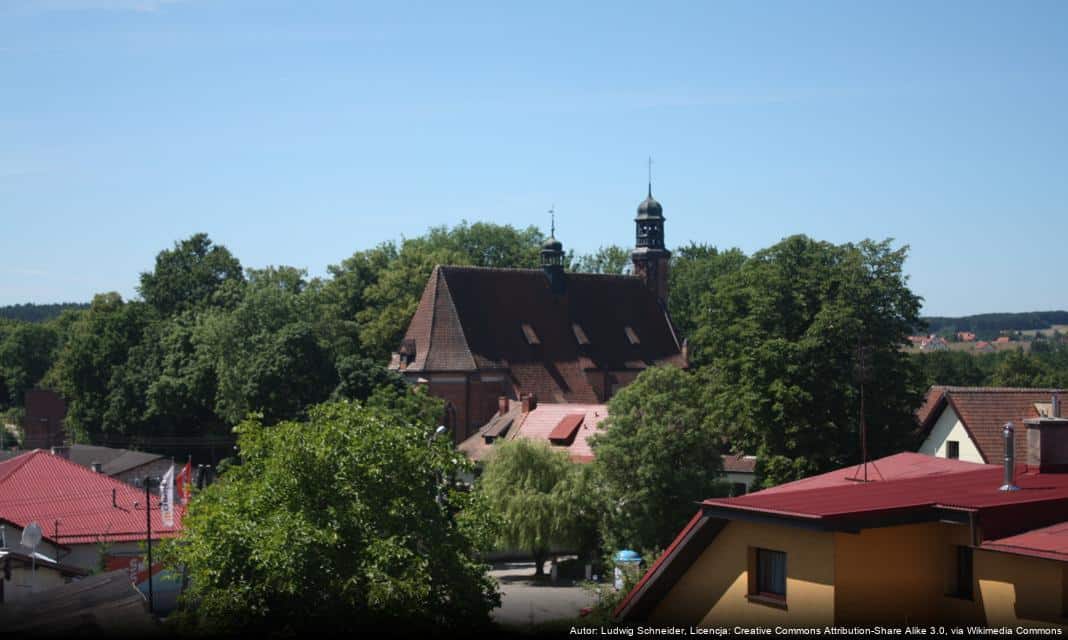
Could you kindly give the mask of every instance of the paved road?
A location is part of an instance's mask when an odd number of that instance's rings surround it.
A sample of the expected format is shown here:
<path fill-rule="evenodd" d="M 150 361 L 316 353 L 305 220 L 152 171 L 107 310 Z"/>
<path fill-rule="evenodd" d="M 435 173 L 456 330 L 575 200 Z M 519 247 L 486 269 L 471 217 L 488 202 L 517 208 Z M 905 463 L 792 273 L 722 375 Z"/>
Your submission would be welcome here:
<path fill-rule="evenodd" d="M 493 611 L 493 618 L 500 624 L 510 626 L 525 626 L 553 620 L 579 617 L 580 609 L 592 606 L 596 599 L 593 594 L 580 586 L 565 581 L 557 584 L 537 582 L 533 581 L 534 563 L 514 563 L 499 566 L 489 573 L 497 579 L 500 586 L 502 605 Z"/>

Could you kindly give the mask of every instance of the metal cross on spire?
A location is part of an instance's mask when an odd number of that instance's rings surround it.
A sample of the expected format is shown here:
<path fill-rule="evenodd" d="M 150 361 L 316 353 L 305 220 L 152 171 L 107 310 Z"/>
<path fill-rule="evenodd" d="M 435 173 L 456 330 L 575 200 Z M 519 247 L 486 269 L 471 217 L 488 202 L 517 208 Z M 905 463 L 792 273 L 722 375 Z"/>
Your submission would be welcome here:
<path fill-rule="evenodd" d="M 555 204 L 553 204 L 548 211 L 551 217 L 551 228 L 550 237 L 555 237 Z"/>

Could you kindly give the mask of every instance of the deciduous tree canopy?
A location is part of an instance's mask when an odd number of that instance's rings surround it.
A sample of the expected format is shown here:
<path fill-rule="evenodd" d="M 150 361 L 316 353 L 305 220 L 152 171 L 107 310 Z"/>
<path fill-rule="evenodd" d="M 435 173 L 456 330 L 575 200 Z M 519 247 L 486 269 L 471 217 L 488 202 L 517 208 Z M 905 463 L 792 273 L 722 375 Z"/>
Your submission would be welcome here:
<path fill-rule="evenodd" d="M 384 625 L 407 631 L 472 630 L 489 623 L 489 611 L 499 602 L 495 586 L 475 554 L 493 538 L 492 522 L 476 494 L 455 490 L 449 481 L 470 466 L 444 439 L 432 439 L 433 424 L 401 419 L 394 413 L 347 402 L 320 405 L 308 411 L 308 420 L 267 426 L 257 418 L 238 425 L 240 462 L 194 498 L 184 522 L 184 537 L 167 548 L 165 560 L 185 567 L 189 578 L 184 622 L 203 632 L 290 632 L 322 628 L 337 633 Z"/>

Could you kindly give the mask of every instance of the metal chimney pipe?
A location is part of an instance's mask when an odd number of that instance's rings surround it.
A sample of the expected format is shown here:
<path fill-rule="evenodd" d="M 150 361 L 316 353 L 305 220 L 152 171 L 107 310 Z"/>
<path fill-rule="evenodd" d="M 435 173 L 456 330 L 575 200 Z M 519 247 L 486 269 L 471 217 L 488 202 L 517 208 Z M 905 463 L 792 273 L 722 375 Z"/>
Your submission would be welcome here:
<path fill-rule="evenodd" d="M 1018 491 L 1019 487 L 1014 484 L 1015 459 L 1014 442 L 1014 426 L 1012 422 L 1008 422 L 1003 427 L 1004 451 L 1004 484 L 998 489 L 1001 491 Z"/>

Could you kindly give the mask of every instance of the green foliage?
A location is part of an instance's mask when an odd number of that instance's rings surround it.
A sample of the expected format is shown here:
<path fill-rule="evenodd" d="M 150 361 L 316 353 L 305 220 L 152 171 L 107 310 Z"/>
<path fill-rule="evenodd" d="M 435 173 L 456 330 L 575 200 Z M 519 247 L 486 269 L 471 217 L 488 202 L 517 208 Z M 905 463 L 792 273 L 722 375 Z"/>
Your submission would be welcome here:
<path fill-rule="evenodd" d="M 0 325 L 0 406 L 11 404 L 22 406 L 25 392 L 37 385 L 51 366 L 55 356 L 55 352 L 59 342 L 59 335 L 52 323 L 39 323 L 13 322 Z"/>
<path fill-rule="evenodd" d="M 918 320 L 920 300 L 908 289 L 902 268 L 907 248 L 892 249 L 888 241 L 835 245 L 795 235 L 751 257 L 738 269 L 718 279 L 706 319 L 699 324 L 692 339 L 696 362 L 711 373 L 714 406 L 721 424 L 730 425 L 732 446 L 759 456 L 758 470 L 767 486 L 859 462 L 860 381 L 866 377 L 864 403 L 869 455 L 875 457 L 916 446 L 912 413 L 921 401 L 924 383 L 901 348 Z M 859 375 L 861 346 L 865 354 L 865 371 Z"/>
<path fill-rule="evenodd" d="M 625 273 L 631 263 L 630 251 L 617 245 L 601 246 L 595 253 L 582 256 L 573 262 L 571 270 L 581 272 L 618 275 Z"/>
<path fill-rule="evenodd" d="M 738 248 L 720 252 L 714 246 L 692 243 L 677 249 L 672 258 L 669 287 L 670 293 L 668 303 L 673 321 L 682 336 L 691 337 L 698 327 L 708 320 L 719 278 L 737 271 L 745 261 L 745 256 Z"/>
<path fill-rule="evenodd" d="M 603 516 L 600 533 L 609 550 L 625 548 L 644 550 L 665 547 L 695 511 L 695 502 L 722 493 L 721 475 L 721 453 L 725 448 L 724 433 L 714 422 L 715 413 L 708 404 L 709 392 L 704 377 L 672 367 L 659 367 L 646 370 L 631 384 L 620 391 L 611 399 L 603 433 L 593 438 L 592 445 L 596 456 L 593 464 L 603 492 Z"/>
<path fill-rule="evenodd" d="M 954 333 L 958 331 L 974 331 L 980 339 L 993 339 L 1003 331 L 1045 329 L 1053 325 L 1068 324 L 1068 311 L 1045 311 L 1043 312 L 1003 313 L 982 314 L 960 317 L 928 317 L 922 318 L 931 333 Z"/>
<path fill-rule="evenodd" d="M 304 293 L 306 285 L 302 271 L 288 267 L 250 270 L 245 295 L 231 312 L 216 312 L 205 316 L 200 335 L 217 371 L 218 383 L 215 409 L 219 416 L 234 424 L 251 411 L 261 412 L 267 422 L 296 417 L 304 407 L 325 400 L 337 384 L 337 374 L 326 345 L 319 340 L 314 329 L 314 308 Z"/>
<path fill-rule="evenodd" d="M 177 243 L 173 249 L 160 252 L 157 256 L 154 271 L 141 273 L 139 292 L 146 302 L 164 315 L 168 315 L 210 303 L 213 294 L 228 282 L 240 282 L 243 278 L 241 265 L 225 247 L 213 245 L 207 234 L 199 233 Z"/>
<path fill-rule="evenodd" d="M 477 494 L 452 489 L 446 481 L 470 468 L 445 439 L 430 440 L 427 427 L 398 421 L 395 415 L 344 401 L 311 408 L 307 423 L 283 422 L 268 428 L 257 418 L 238 425 L 240 464 L 230 467 L 220 480 L 198 494 L 190 505 L 182 539 L 164 545 L 164 561 L 186 566 L 190 586 L 180 618 L 194 629 L 213 633 L 242 632 L 289 634 L 308 629 L 327 629 L 336 634 L 385 624 L 400 630 L 476 629 L 489 623 L 489 610 L 499 602 L 494 584 L 475 555 L 493 538 L 492 522 Z"/>
<path fill-rule="evenodd" d="M 43 322 L 57 318 L 64 312 L 70 310 L 86 309 L 89 305 L 85 303 L 69 303 L 40 304 L 28 303 L 0 306 L 0 319 L 7 319 L 25 322 Z"/>
<path fill-rule="evenodd" d="M 478 483 L 478 490 L 501 523 L 498 544 L 503 549 L 527 549 L 534 555 L 537 575 L 542 575 L 544 560 L 552 546 L 562 546 L 588 553 L 596 544 L 592 474 L 587 466 L 573 464 L 565 452 L 552 449 L 547 443 L 520 438 L 495 445 L 493 452 Z"/>
<path fill-rule="evenodd" d="M 155 309 L 141 302 L 124 302 L 117 292 L 96 295 L 89 309 L 70 324 L 63 349 L 46 377 L 46 384 L 57 389 L 68 401 L 66 427 L 78 441 L 84 442 L 94 433 L 93 442 L 106 443 L 117 438 L 121 439 L 143 420 L 143 411 L 137 406 L 140 401 L 129 402 L 130 384 L 122 384 L 123 378 L 134 374 L 123 370 L 132 349 L 139 344 L 156 317 Z"/>

